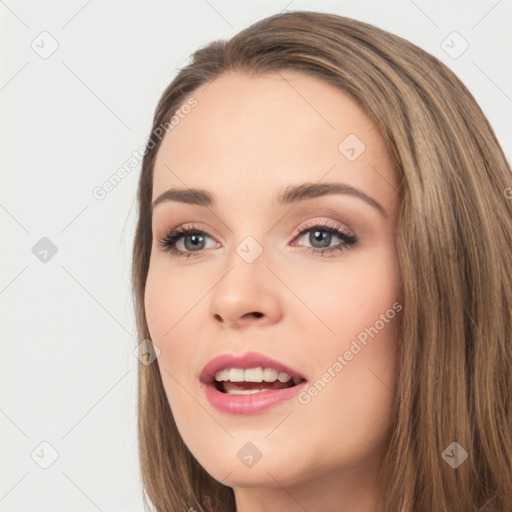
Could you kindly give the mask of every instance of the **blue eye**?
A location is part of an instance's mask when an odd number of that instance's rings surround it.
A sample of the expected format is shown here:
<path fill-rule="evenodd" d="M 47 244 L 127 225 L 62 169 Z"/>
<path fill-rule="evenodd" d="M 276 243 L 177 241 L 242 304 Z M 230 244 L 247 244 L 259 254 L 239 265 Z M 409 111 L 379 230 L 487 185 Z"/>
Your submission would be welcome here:
<path fill-rule="evenodd" d="M 324 255 L 348 249 L 357 243 L 357 237 L 349 234 L 342 230 L 340 226 L 325 224 L 316 224 L 308 227 L 296 232 L 301 237 L 309 232 L 309 242 L 313 245 L 310 247 L 299 245 L 311 253 Z M 159 242 L 163 250 L 173 256 L 182 257 L 184 256 L 188 258 L 197 254 L 206 249 L 206 240 L 211 238 L 207 233 L 192 226 L 185 228 L 182 225 L 166 234 Z M 337 245 L 330 247 L 334 237 L 341 240 Z M 183 250 L 176 247 L 181 241 L 183 244 Z"/>
<path fill-rule="evenodd" d="M 332 253 L 345 250 L 351 247 L 357 243 L 357 237 L 354 235 L 350 235 L 340 228 L 342 226 L 318 223 L 312 226 L 308 226 L 303 229 L 298 231 L 298 235 L 301 237 L 309 232 L 308 240 L 312 247 L 304 247 L 310 252 L 314 254 L 326 255 L 331 255 Z M 341 241 L 336 245 L 330 247 L 333 237 L 338 237 Z"/>
<path fill-rule="evenodd" d="M 191 226 L 187 228 L 180 226 L 170 232 L 159 242 L 164 251 L 168 252 L 173 256 L 185 256 L 189 257 L 192 253 L 199 252 L 205 248 L 205 237 L 210 238 L 206 233 Z M 185 250 L 177 249 L 176 246 L 183 238 L 183 241 Z"/>

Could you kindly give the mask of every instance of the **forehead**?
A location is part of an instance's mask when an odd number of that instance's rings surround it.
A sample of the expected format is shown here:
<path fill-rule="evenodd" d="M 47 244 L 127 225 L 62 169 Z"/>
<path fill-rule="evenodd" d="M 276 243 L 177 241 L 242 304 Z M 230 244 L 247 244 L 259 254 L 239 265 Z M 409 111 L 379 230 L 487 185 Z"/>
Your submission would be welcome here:
<path fill-rule="evenodd" d="M 323 80 L 290 69 L 255 77 L 234 73 L 227 74 L 200 88 L 192 94 L 197 103 L 164 138 L 159 149 L 154 168 L 153 199 L 170 187 L 210 189 L 216 196 L 228 198 L 234 191 L 252 196 L 294 183 L 322 180 L 346 182 L 364 189 L 368 193 L 383 197 L 396 187 L 396 179 L 385 142 L 374 123 L 348 94 Z"/>

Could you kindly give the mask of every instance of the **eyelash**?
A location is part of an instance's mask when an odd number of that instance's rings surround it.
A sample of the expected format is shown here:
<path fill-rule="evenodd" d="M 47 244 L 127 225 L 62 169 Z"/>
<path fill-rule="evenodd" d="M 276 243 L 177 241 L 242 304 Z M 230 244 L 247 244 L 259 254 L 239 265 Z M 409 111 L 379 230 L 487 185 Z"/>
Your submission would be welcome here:
<path fill-rule="evenodd" d="M 347 234 L 340 225 L 335 225 L 327 223 L 314 223 L 311 225 L 305 226 L 301 229 L 297 229 L 296 236 L 301 236 L 311 231 L 316 230 L 325 231 L 344 240 L 336 246 L 325 249 L 310 247 L 303 247 L 309 252 L 315 254 L 321 253 L 321 255 L 328 254 L 349 249 L 356 244 L 358 240 L 356 236 Z M 166 234 L 159 242 L 160 247 L 172 257 L 186 257 L 187 259 L 192 256 L 200 254 L 203 250 L 185 252 L 177 249 L 175 246 L 180 239 L 190 234 L 198 234 L 212 238 L 205 232 L 192 225 L 187 227 L 180 226 Z"/>

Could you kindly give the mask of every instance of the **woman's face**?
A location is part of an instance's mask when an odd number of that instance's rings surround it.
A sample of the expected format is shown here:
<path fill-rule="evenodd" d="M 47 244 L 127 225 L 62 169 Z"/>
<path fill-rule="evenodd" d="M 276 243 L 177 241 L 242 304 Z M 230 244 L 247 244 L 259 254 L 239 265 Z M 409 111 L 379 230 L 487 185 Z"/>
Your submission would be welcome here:
<path fill-rule="evenodd" d="M 376 126 L 347 94 L 320 80 L 294 71 L 251 77 L 227 73 L 193 95 L 197 102 L 163 138 L 154 167 L 153 202 L 169 189 L 201 189 L 213 198 L 210 204 L 198 201 L 198 193 L 162 201 L 153 208 L 151 258 L 145 293 L 145 307 L 151 338 L 161 352 L 157 360 L 169 403 L 181 436 L 195 458 L 214 478 L 235 489 L 238 504 L 245 495 L 271 489 L 306 500 L 312 488 L 347 489 L 359 496 L 369 496 L 388 439 L 397 368 L 396 353 L 399 332 L 400 290 L 394 239 L 398 184 L 386 146 Z M 275 383 L 224 383 L 223 387 L 243 394 L 224 393 L 200 381 L 204 366 L 219 355 L 242 356 L 250 352 L 276 359 L 306 381 L 285 392 L 276 389 L 244 394 L 249 389 L 277 387 Z M 249 360 L 244 362 L 220 362 L 220 368 L 264 368 L 273 364 Z M 169 232 L 181 226 L 194 232 L 166 240 L 180 257 L 161 246 Z M 234 372 L 227 374 L 231 380 L 261 378 L 260 372 Z M 302 183 L 319 187 L 303 194 L 292 192 Z M 274 395 L 280 400 L 264 407 L 254 405 Z M 215 396 L 223 405 L 213 406 L 208 396 Z M 292 191 L 283 201 L 276 199 Z"/>

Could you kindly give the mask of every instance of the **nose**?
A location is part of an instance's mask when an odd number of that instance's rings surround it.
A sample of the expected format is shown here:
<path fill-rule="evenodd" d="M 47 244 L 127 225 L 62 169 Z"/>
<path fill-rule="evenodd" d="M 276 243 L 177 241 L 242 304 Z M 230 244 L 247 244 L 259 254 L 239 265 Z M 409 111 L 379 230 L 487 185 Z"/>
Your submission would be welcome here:
<path fill-rule="evenodd" d="M 275 277 L 268 269 L 263 261 L 248 263 L 237 256 L 232 261 L 229 270 L 212 289 L 212 297 L 209 309 L 210 316 L 217 324 L 227 328 L 241 328 L 245 326 L 255 325 L 262 326 L 274 324 L 280 320 L 282 316 L 281 302 L 278 296 L 278 288 L 275 281 Z"/>

